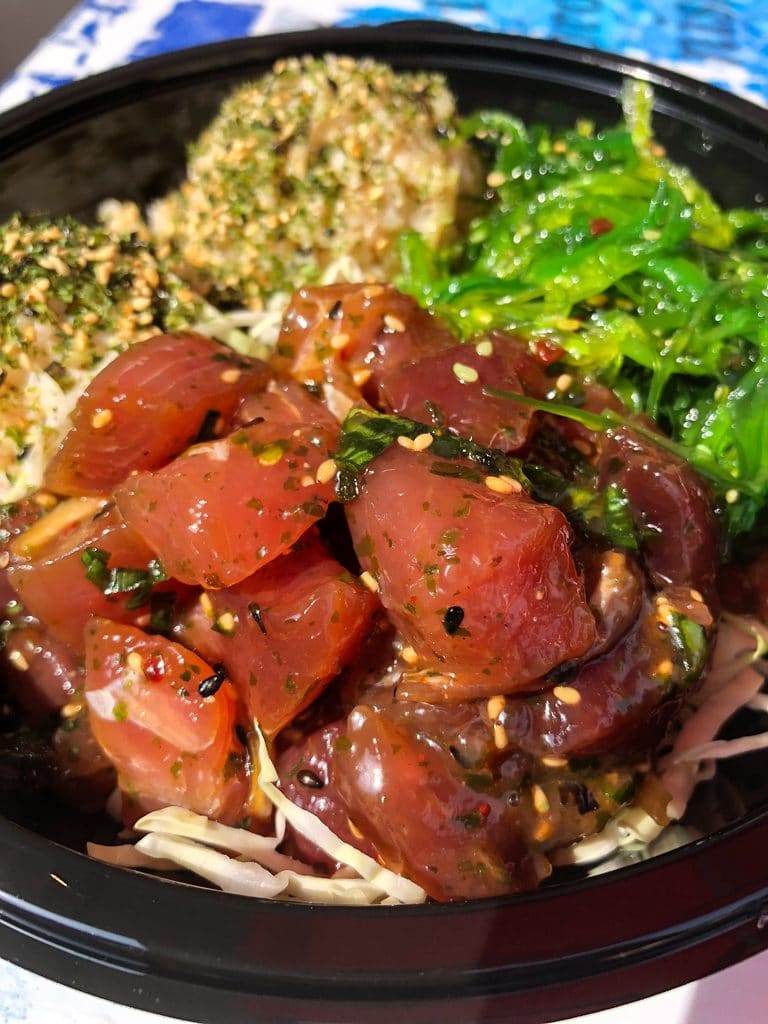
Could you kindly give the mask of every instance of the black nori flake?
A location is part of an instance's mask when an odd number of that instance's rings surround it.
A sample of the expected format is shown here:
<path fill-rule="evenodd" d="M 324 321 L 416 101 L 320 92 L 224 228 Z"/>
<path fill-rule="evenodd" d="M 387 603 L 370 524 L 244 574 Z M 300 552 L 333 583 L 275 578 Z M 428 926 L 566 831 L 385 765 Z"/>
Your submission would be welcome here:
<path fill-rule="evenodd" d="M 261 610 L 258 604 L 253 602 L 248 605 L 248 611 L 252 618 L 259 628 L 262 634 L 266 635 L 267 633 L 266 627 L 263 621 Z"/>
<path fill-rule="evenodd" d="M 342 312 L 342 304 L 341 300 L 337 300 L 333 305 L 330 310 L 328 314 L 328 319 L 332 320 L 336 320 L 341 316 Z"/>
<path fill-rule="evenodd" d="M 582 783 L 572 782 L 561 783 L 559 787 L 562 801 L 564 802 L 568 795 L 572 796 L 579 812 L 582 815 L 598 810 L 598 804 L 589 788 Z"/>
<path fill-rule="evenodd" d="M 445 613 L 443 619 L 443 625 L 446 632 L 449 636 L 454 636 L 458 631 L 464 619 L 464 610 L 461 606 L 455 605 L 448 608 Z"/>
<path fill-rule="evenodd" d="M 203 679 L 198 686 L 198 692 L 200 696 L 204 698 L 214 696 L 218 691 L 228 675 L 225 668 L 222 664 L 218 663 L 212 666 L 214 669 L 214 674 Z"/>

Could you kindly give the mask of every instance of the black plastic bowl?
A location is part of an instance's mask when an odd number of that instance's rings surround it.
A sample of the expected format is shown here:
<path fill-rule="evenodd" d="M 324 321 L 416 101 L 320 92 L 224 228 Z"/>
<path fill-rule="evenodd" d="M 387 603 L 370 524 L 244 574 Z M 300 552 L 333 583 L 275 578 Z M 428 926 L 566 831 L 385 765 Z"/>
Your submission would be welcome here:
<path fill-rule="evenodd" d="M 735 802 L 732 824 L 694 844 L 645 864 L 595 878 L 557 884 L 532 895 L 462 905 L 356 909 L 274 904 L 227 895 L 104 867 L 45 836 L 65 837 L 76 850 L 87 837 L 87 824 L 22 800 L 7 801 L 0 824 L 0 955 L 49 977 L 127 1004 L 213 1024 L 283 1021 L 472 1024 L 476 1021 L 540 1022 L 631 1001 L 711 973 L 768 946 L 768 871 L 768 753 L 751 755 L 725 770 Z M 617 121 L 616 96 L 625 75 L 649 79 L 657 89 L 657 135 L 675 158 L 689 165 L 725 204 L 754 205 L 768 180 L 768 113 L 733 96 L 630 60 L 560 45 L 411 22 L 373 29 L 314 32 L 231 42 L 149 60 L 57 91 L 0 117 L 0 217 L 18 208 L 91 215 L 98 200 L 111 195 L 145 201 L 166 189 L 182 172 L 185 142 L 211 117 L 228 88 L 287 54 L 331 51 L 374 56 L 401 68 L 430 68 L 447 73 L 465 111 L 480 105 L 503 107 L 527 119 L 565 125 L 584 115 L 604 124 Z"/>

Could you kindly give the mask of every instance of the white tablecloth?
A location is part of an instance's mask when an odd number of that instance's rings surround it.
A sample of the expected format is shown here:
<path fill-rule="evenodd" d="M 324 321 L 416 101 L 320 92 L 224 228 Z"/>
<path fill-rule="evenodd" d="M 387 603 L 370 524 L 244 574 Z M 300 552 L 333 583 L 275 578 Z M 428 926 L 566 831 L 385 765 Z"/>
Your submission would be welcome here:
<path fill-rule="evenodd" d="M 768 1020 L 768 951 L 709 978 L 623 1007 L 571 1019 L 563 1024 L 765 1024 Z M 4 1024 L 141 1024 L 178 1024 L 169 1017 L 123 1007 L 99 998 L 77 992 L 0 961 L 0 1021 Z M 262 1024 L 253 1019 L 242 1024 Z M 475 1024 L 469 1018 L 464 1024 Z"/>

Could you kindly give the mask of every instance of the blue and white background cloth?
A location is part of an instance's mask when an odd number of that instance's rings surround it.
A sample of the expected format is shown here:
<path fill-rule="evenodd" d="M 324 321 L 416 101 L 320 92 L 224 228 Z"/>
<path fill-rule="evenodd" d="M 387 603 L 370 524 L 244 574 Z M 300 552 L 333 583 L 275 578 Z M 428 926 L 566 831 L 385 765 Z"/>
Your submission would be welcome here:
<path fill-rule="evenodd" d="M 0 111 L 64 83 L 138 59 L 181 48 L 243 36 L 331 25 L 352 26 L 402 19 L 431 18 L 455 22 L 474 28 L 561 40 L 573 44 L 594 47 L 657 63 L 768 105 L 768 0 L 451 0 L 84 0 L 0 88 Z M 562 1024 L 644 1024 L 653 1019 L 669 1024 L 718 1024 L 727 1019 L 749 1023 L 768 1020 L 768 952 L 719 975 L 627 1007 Z M 131 1010 L 72 990 L 0 961 L 0 1024 L 56 1024 L 75 1020 L 80 1024 L 173 1024 L 169 1019 Z"/>
<path fill-rule="evenodd" d="M 353 0 L 84 0 L 26 61 L 0 91 L 0 109 L 4 109 L 66 82 L 144 57 L 211 41 L 318 26 L 374 24 L 395 19 L 433 18 L 496 31 L 563 40 L 573 44 L 595 47 L 658 63 L 768 105 L 768 0 L 535 0 Z"/>

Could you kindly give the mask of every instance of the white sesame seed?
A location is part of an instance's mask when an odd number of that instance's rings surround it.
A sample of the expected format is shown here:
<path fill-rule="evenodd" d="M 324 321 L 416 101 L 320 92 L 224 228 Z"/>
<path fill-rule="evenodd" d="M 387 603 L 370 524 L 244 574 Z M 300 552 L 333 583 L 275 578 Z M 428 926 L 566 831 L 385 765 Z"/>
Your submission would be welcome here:
<path fill-rule="evenodd" d="M 6 569 L 10 562 L 10 552 L 4 551 L 0 553 L 0 569 Z"/>
<path fill-rule="evenodd" d="M 503 494 L 520 493 L 522 489 L 521 483 L 507 476 L 487 476 L 484 481 L 486 487 L 496 493 Z"/>
<path fill-rule="evenodd" d="M 329 459 L 321 463 L 316 472 L 316 482 L 323 484 L 330 482 L 336 474 L 338 467 L 334 459 Z"/>
<path fill-rule="evenodd" d="M 488 699 L 487 704 L 487 713 L 490 720 L 495 721 L 504 710 L 506 701 L 504 695 L 497 695 Z"/>
<path fill-rule="evenodd" d="M 206 617 L 213 623 L 214 618 L 214 608 L 210 597 L 206 592 L 200 595 L 200 605 Z"/>
<path fill-rule="evenodd" d="M 397 444 L 401 447 L 409 451 L 414 451 L 414 441 L 410 438 L 404 435 L 397 436 Z"/>
<path fill-rule="evenodd" d="M 662 595 L 658 595 L 655 602 L 658 620 L 668 625 L 672 625 L 673 619 L 672 608 L 667 598 Z"/>
<path fill-rule="evenodd" d="M 408 665 L 416 665 L 419 660 L 418 654 L 412 646 L 406 646 L 400 651 L 400 656 Z"/>
<path fill-rule="evenodd" d="M 493 188 L 497 188 L 504 184 L 506 180 L 506 177 L 504 173 L 500 171 L 493 171 L 487 175 L 486 181 L 489 187 Z"/>
<path fill-rule="evenodd" d="M 301 477 L 301 486 L 307 488 L 315 485 L 315 478 L 308 474 Z"/>
<path fill-rule="evenodd" d="M 234 367 L 224 370 L 220 375 L 220 380 L 224 383 L 236 383 L 242 375 L 242 371 Z"/>
<path fill-rule="evenodd" d="M 218 617 L 216 624 L 218 629 L 225 634 L 231 634 L 235 632 L 236 622 L 234 615 L 230 611 L 226 611 Z"/>
<path fill-rule="evenodd" d="M 351 340 L 349 334 L 344 332 L 339 332 L 330 340 L 330 345 L 333 350 L 339 352 L 346 348 Z"/>
<path fill-rule="evenodd" d="M 547 814 L 550 809 L 550 803 L 543 789 L 537 784 L 532 785 L 532 797 L 534 806 L 537 812 L 542 815 Z"/>
<path fill-rule="evenodd" d="M 689 592 L 691 597 L 695 602 L 699 603 L 703 603 L 704 600 L 701 592 L 695 589 L 691 588 Z"/>
<path fill-rule="evenodd" d="M 372 370 L 366 368 L 355 370 L 352 374 L 353 382 L 357 387 L 362 388 L 370 379 L 372 375 Z"/>
<path fill-rule="evenodd" d="M 413 449 L 416 451 L 424 451 L 432 445 L 434 438 L 432 434 L 426 432 L 418 435 L 413 441 Z"/>
<path fill-rule="evenodd" d="M 555 387 L 557 391 L 562 393 L 568 391 L 573 384 L 573 378 L 570 374 L 564 373 L 557 377 L 555 383 Z"/>
<path fill-rule="evenodd" d="M 7 658 L 16 669 L 20 671 L 28 671 L 30 666 L 26 658 L 22 652 L 17 650 L 13 650 L 8 653 Z"/>
<path fill-rule="evenodd" d="M 569 761 L 565 758 L 547 755 L 541 758 L 541 763 L 546 767 L 558 768 L 567 766 Z"/>
<path fill-rule="evenodd" d="M 78 716 L 83 710 L 83 704 L 78 701 L 72 701 L 64 705 L 60 710 L 61 717 L 66 720 Z"/>
<path fill-rule="evenodd" d="M 673 672 L 673 665 L 671 660 L 667 658 L 663 660 L 657 665 L 656 674 L 665 678 L 671 676 Z"/>
<path fill-rule="evenodd" d="M 114 268 L 113 263 L 109 262 L 97 263 L 94 272 L 94 276 L 99 284 L 105 287 L 108 283 Z"/>
<path fill-rule="evenodd" d="M 384 324 L 387 329 L 395 333 L 403 333 L 407 330 L 405 324 L 397 317 L 391 314 L 386 314 L 383 318 Z"/>
<path fill-rule="evenodd" d="M 143 660 L 139 652 L 133 651 L 127 655 L 127 666 L 133 671 L 139 673 L 143 673 L 144 665 Z"/>
<path fill-rule="evenodd" d="M 360 581 L 367 589 L 373 593 L 377 593 L 379 590 L 379 585 L 372 573 L 366 570 L 359 577 Z"/>
<path fill-rule="evenodd" d="M 478 355 L 482 357 L 487 357 L 492 355 L 494 350 L 492 342 L 489 340 L 484 340 L 475 344 L 475 350 Z"/>
<path fill-rule="evenodd" d="M 579 691 L 572 687 L 566 686 L 556 686 L 553 690 L 553 694 L 556 699 L 567 705 L 578 705 L 581 701 L 581 695 Z"/>
<path fill-rule="evenodd" d="M 464 383 L 474 383 L 478 381 L 479 377 L 478 371 L 472 367 L 462 363 L 458 362 L 453 364 L 452 370 L 457 379 Z"/>
<path fill-rule="evenodd" d="M 113 412 L 109 409 L 103 409 L 98 411 L 91 417 L 91 425 L 95 430 L 102 429 L 110 424 L 113 419 Z"/>
<path fill-rule="evenodd" d="M 34 495 L 33 500 L 38 506 L 46 510 L 52 510 L 58 503 L 56 498 L 52 493 L 45 491 L 39 491 Z"/>
<path fill-rule="evenodd" d="M 725 494 L 725 499 L 728 504 L 735 504 L 738 500 L 740 496 L 739 491 L 734 488 L 728 490 Z"/>
<path fill-rule="evenodd" d="M 499 750 L 503 750 L 508 746 L 509 740 L 505 729 L 503 725 L 499 723 L 496 723 L 493 728 L 494 745 Z"/>

